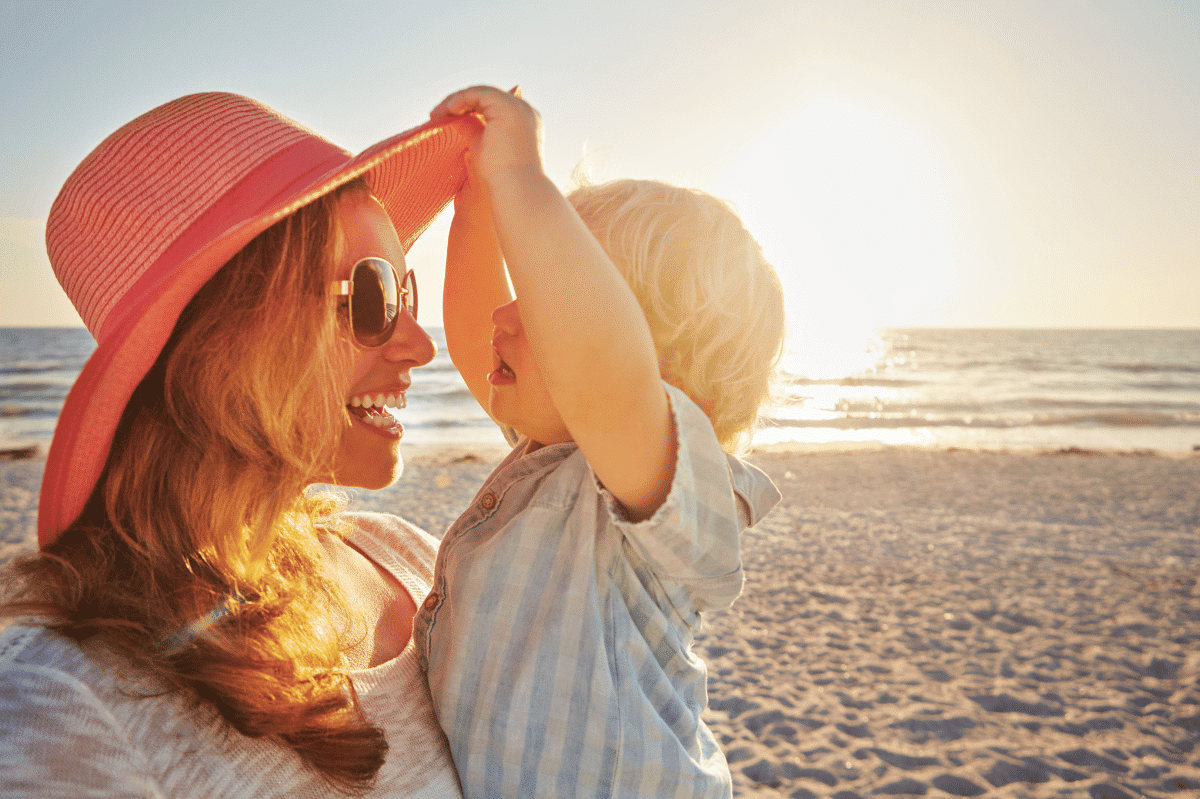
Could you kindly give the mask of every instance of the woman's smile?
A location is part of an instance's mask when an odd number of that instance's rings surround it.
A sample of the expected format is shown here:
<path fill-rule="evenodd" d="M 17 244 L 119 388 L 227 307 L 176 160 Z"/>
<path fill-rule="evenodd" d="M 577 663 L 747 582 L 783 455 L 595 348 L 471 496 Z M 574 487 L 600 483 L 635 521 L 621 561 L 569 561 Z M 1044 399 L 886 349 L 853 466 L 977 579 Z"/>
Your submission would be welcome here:
<path fill-rule="evenodd" d="M 347 410 L 355 420 L 366 426 L 373 432 L 392 438 L 400 438 L 403 434 L 403 426 L 396 418 L 394 413 L 406 407 L 406 387 L 377 392 L 367 392 L 353 396 L 347 404 Z"/>

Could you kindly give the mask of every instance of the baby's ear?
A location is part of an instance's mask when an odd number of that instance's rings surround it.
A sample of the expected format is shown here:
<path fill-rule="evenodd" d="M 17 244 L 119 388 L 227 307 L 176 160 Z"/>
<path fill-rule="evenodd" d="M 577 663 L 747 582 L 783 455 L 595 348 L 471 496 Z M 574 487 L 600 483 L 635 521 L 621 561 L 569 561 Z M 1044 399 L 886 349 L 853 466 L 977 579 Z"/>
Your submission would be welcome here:
<path fill-rule="evenodd" d="M 659 358 L 660 374 L 663 379 L 667 379 L 670 375 L 675 374 L 682 363 L 682 356 L 678 351 L 672 348 L 666 348 L 659 352 Z"/>
<path fill-rule="evenodd" d="M 663 373 L 664 377 L 668 374 L 683 374 L 691 367 L 691 357 L 674 348 L 665 348 L 660 353 L 659 360 Z"/>
<path fill-rule="evenodd" d="M 659 355 L 660 377 L 669 384 L 691 395 L 687 389 L 688 373 L 691 366 L 691 357 L 686 357 L 679 351 L 673 348 L 668 348 L 661 351 Z"/>

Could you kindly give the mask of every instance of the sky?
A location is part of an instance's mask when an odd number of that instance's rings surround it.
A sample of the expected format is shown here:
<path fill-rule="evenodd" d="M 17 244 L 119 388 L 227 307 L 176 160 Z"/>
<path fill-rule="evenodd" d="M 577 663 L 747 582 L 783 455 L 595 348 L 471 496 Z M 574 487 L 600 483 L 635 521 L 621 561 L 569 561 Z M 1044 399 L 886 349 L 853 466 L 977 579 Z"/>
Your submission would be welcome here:
<path fill-rule="evenodd" d="M 636 0 L 629 2 L 273 2 L 80 2 L 68 0 L 0 0 L 0 326 L 81 324 L 50 270 L 42 238 L 47 210 L 72 168 L 111 131 L 162 102 L 196 91 L 227 90 L 252 96 L 354 151 L 420 123 L 447 92 L 477 83 L 520 87 L 544 119 L 547 171 L 564 188 L 581 162 L 595 179 L 652 178 L 702 188 L 733 202 L 775 266 L 787 291 L 789 326 L 796 340 L 841 341 L 882 326 L 1033 327 L 1200 327 L 1200 2 L 1014 0 L 959 2 Z M 422 278 L 422 322 L 440 324 L 440 277 L 449 213 L 418 242 L 408 260 Z"/>

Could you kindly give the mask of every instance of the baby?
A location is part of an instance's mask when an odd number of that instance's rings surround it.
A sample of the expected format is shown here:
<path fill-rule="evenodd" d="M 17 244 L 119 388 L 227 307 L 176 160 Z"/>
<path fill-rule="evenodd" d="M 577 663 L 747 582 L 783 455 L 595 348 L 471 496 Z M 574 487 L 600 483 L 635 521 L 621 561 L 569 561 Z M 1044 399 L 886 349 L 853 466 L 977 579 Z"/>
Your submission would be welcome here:
<path fill-rule="evenodd" d="M 538 114 L 517 96 L 480 86 L 450 95 L 431 115 L 478 113 L 486 125 L 472 148 L 470 184 L 458 195 L 447 258 L 444 319 L 449 352 L 473 394 L 516 444 L 442 540 L 431 593 L 415 621 L 414 638 L 467 797 L 728 797 L 732 783 L 725 757 L 700 717 L 707 704 L 707 670 L 690 646 L 703 612 L 729 607 L 743 586 L 738 537 L 776 504 L 780 496 L 766 475 L 729 453 L 748 443 L 769 388 L 783 342 L 783 298 L 778 278 L 739 219 L 726 205 L 705 194 L 652 182 L 623 180 L 562 195 L 542 170 Z M 505 264 L 518 300 L 510 302 Z"/>

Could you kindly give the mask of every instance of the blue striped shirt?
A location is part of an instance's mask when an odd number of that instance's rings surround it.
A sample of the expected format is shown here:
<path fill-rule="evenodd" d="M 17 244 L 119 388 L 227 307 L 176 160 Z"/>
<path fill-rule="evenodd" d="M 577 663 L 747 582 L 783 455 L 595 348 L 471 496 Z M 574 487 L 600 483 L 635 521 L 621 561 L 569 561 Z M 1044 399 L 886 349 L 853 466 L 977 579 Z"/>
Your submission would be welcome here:
<path fill-rule="evenodd" d="M 469 507 L 444 536 L 436 563 L 433 589 L 417 616 L 413 630 L 419 658 L 426 668 L 436 713 L 447 736 L 466 797 L 729 797 L 732 785 L 725 757 L 700 717 L 707 704 L 706 668 L 690 648 L 703 611 L 729 607 L 743 587 L 738 536 L 776 504 L 780 495 L 764 473 L 721 450 L 706 416 L 681 392 L 668 386 L 678 439 L 676 469 L 668 498 L 651 519 L 636 524 L 624 520 L 614 499 L 597 482 L 576 444 L 564 443 L 530 451 L 523 440 L 489 477 Z"/>

